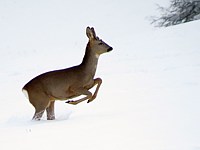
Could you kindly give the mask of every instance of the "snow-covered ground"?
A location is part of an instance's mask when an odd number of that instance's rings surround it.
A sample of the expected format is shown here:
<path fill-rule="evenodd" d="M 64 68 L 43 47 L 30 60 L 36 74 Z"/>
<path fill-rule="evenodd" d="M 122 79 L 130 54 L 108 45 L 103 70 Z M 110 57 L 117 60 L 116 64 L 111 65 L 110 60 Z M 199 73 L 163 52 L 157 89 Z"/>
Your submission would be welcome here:
<path fill-rule="evenodd" d="M 40 1 L 10 0 L 0 0 L 0 7 L 0 88 L 0 150 L 7 150 L 15 149 L 23 150 L 62 149 L 81 150 L 145 150 L 200 150 L 200 43 L 199 21 L 162 29 L 154 28 L 149 24 L 148 17 L 156 13 L 155 3 L 166 4 L 164 0 L 133 1 L 127 0 L 120 1 L 104 0 L 100 1 L 90 0 L 83 1 L 47 0 Z M 78 64 L 82 61 L 87 40 L 84 29 L 88 26 L 94 26 L 98 36 L 115 48 L 112 52 L 102 55 L 100 59 L 96 76 L 104 80 L 98 96 L 94 102 L 88 104 L 84 102 L 76 106 L 72 106 L 61 101 L 56 102 L 56 120 L 47 122 L 45 114 L 40 122 L 31 121 L 34 111 L 33 107 L 24 96 L 21 89 L 28 81 L 37 75 L 46 71 L 68 67 Z"/>

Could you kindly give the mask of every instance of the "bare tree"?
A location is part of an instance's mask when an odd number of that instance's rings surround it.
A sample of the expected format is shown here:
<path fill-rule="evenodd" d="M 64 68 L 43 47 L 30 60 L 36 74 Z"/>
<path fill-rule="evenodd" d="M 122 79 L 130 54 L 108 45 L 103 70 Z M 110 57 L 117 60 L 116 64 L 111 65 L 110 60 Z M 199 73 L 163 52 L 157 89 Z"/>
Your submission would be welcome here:
<path fill-rule="evenodd" d="M 161 16 L 157 17 L 152 17 L 152 24 L 153 24 L 158 27 L 166 27 L 179 24 L 184 23 L 195 20 L 200 19 L 200 0 L 171 0 L 170 5 L 168 8 L 163 7 L 159 5 L 158 4 L 158 8 L 161 14 Z"/>

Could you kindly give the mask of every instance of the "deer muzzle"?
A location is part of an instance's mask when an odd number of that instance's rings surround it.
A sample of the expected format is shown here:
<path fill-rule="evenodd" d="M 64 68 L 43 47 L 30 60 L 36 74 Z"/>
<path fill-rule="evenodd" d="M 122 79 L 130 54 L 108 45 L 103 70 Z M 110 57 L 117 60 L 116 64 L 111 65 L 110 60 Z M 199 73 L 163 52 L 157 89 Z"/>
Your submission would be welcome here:
<path fill-rule="evenodd" d="M 109 52 L 113 50 L 113 48 L 111 47 L 107 49 L 107 52 Z"/>

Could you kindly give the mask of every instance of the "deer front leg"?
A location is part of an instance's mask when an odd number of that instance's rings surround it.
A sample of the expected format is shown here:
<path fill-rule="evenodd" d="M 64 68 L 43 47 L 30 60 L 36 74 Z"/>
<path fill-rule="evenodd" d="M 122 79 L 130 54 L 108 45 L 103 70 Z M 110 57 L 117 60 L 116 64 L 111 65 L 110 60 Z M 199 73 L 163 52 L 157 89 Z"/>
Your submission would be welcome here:
<path fill-rule="evenodd" d="M 73 91 L 76 92 L 77 95 L 85 95 L 87 96 L 78 100 L 74 100 L 76 101 L 73 100 L 65 102 L 71 104 L 76 105 L 81 102 L 91 98 L 92 97 L 92 93 L 86 89 L 83 88 L 79 88 L 81 89 L 77 89 Z"/>
<path fill-rule="evenodd" d="M 102 79 L 100 78 L 96 78 L 95 80 L 94 78 L 94 83 L 92 87 L 93 87 L 97 84 L 96 90 L 95 91 L 92 97 L 90 98 L 89 99 L 87 103 L 89 103 L 94 100 L 97 96 L 99 89 L 102 83 Z"/>

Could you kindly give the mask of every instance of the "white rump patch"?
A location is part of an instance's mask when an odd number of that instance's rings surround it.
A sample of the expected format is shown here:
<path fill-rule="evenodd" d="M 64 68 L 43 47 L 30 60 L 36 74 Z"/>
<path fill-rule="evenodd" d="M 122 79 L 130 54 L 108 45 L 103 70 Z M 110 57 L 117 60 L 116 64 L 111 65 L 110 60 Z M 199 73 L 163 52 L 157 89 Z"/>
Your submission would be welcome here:
<path fill-rule="evenodd" d="M 98 54 L 95 55 L 97 59 L 98 59 L 100 55 Z"/>
<path fill-rule="evenodd" d="M 28 91 L 24 89 L 22 91 L 27 99 L 29 99 Z"/>

